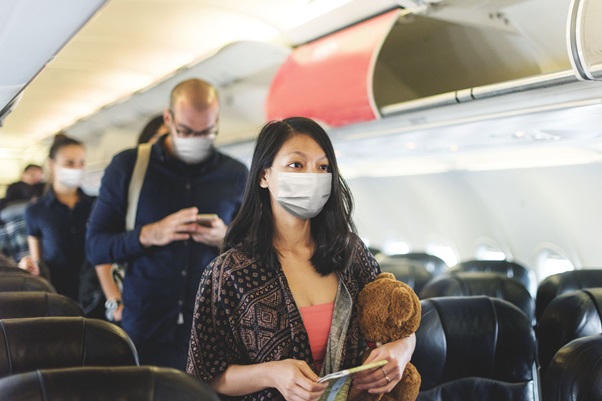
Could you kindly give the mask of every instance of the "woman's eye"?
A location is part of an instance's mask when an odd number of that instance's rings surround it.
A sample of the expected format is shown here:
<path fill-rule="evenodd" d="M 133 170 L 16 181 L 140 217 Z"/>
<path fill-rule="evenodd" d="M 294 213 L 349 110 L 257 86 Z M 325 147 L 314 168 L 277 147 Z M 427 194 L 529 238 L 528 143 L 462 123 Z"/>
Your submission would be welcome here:
<path fill-rule="evenodd" d="M 328 165 L 322 165 L 318 168 L 321 170 L 329 172 L 330 170 L 330 166 Z"/>
<path fill-rule="evenodd" d="M 289 164 L 288 163 L 288 167 L 297 168 L 302 168 L 302 167 L 301 163 L 297 162 L 293 162 Z"/>

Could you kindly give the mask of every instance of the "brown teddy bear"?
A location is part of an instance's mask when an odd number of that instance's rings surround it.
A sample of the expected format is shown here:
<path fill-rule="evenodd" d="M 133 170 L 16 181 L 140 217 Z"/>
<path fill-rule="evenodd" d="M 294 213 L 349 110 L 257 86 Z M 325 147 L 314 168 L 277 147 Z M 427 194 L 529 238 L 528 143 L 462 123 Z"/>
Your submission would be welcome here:
<path fill-rule="evenodd" d="M 360 329 L 369 346 L 362 354 L 362 361 L 365 361 L 376 344 L 382 344 L 400 339 L 409 336 L 417 330 L 420 323 L 421 313 L 421 304 L 414 291 L 406 284 L 396 280 L 394 275 L 390 273 L 380 273 L 372 283 L 367 284 L 359 294 L 357 305 Z M 381 394 L 371 394 L 366 391 L 359 391 L 352 386 L 349 393 L 348 401 L 413 401 L 417 398 L 421 382 L 420 374 L 412 364 L 408 363 L 405 368 L 401 381 L 389 393 Z"/>

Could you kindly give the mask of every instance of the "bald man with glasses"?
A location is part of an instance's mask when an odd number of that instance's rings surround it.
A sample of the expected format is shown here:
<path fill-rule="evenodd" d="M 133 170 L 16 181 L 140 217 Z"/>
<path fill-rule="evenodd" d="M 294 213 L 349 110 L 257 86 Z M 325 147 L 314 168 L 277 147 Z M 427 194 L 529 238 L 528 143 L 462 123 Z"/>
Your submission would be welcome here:
<path fill-rule="evenodd" d="M 112 263 L 127 263 L 127 268 L 120 300 L 117 296 L 108 300 L 120 308 L 123 304 L 122 325 L 137 347 L 141 364 L 164 366 L 185 370 L 195 296 L 201 276 L 207 266 L 217 255 L 228 225 L 234 217 L 241 203 L 248 172 L 244 165 L 218 151 L 213 144 L 219 130 L 219 101 L 217 91 L 211 84 L 199 79 L 189 79 L 178 84 L 171 92 L 169 108 L 164 111 L 163 118 L 169 132 L 152 145 L 149 162 L 140 193 L 133 230 L 126 230 L 129 185 L 137 157 L 137 149 L 129 149 L 115 156 L 107 168 L 103 177 L 99 196 L 89 221 L 87 235 L 87 249 L 90 260 L 97 265 L 108 265 Z M 216 216 L 199 220 L 198 214 Z"/>

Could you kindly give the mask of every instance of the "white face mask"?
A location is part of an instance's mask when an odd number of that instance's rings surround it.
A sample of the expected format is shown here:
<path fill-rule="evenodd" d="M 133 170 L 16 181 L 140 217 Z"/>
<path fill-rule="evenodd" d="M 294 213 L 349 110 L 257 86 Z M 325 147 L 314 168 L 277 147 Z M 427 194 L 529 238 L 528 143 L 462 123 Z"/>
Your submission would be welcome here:
<path fill-rule="evenodd" d="M 56 180 L 68 188 L 75 188 L 79 187 L 82 181 L 84 174 L 84 170 L 82 169 L 71 168 L 57 167 L 55 170 Z"/>
<path fill-rule="evenodd" d="M 213 139 L 204 138 L 198 137 L 184 138 L 172 135 L 175 153 L 178 158 L 188 164 L 197 164 L 207 159 L 211 152 L 211 148 L 213 143 Z"/>
<path fill-rule="evenodd" d="M 329 198 L 331 190 L 332 173 L 291 173 L 279 172 L 272 170 L 276 172 L 278 179 L 278 193 L 276 197 L 277 202 L 288 212 L 294 216 L 303 219 L 309 219 L 314 217 L 320 213 Z"/>

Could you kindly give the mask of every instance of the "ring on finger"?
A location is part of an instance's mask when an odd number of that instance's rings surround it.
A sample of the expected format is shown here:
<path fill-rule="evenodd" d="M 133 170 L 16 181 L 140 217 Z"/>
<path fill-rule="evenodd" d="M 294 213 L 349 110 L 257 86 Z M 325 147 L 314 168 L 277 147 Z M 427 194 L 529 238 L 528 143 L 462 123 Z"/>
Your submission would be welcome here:
<path fill-rule="evenodd" d="M 384 375 L 384 377 L 387 381 L 389 384 L 391 381 L 390 377 L 389 379 L 385 371 L 384 372 L 384 368 L 381 367 L 381 369 Z"/>

